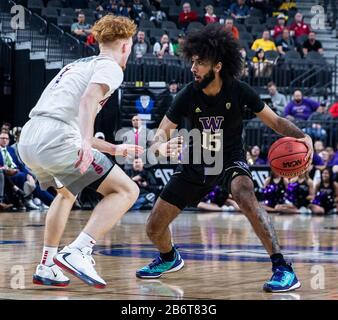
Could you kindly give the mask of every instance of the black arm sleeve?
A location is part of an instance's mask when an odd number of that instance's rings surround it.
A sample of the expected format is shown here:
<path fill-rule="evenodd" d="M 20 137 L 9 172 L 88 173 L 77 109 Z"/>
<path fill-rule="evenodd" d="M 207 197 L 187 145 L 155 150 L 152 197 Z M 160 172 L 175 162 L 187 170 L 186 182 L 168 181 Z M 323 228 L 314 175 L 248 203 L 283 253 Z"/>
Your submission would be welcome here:
<path fill-rule="evenodd" d="M 240 82 L 240 87 L 241 105 L 247 108 L 251 111 L 255 113 L 260 113 L 263 109 L 265 104 L 264 103 L 260 98 L 258 94 L 247 84 L 244 82 Z"/>
<path fill-rule="evenodd" d="M 175 97 L 171 104 L 166 113 L 167 118 L 172 122 L 176 124 L 180 124 L 182 119 L 188 115 L 189 103 L 190 99 L 189 101 L 189 89 L 187 85 L 186 87 L 181 90 Z"/>

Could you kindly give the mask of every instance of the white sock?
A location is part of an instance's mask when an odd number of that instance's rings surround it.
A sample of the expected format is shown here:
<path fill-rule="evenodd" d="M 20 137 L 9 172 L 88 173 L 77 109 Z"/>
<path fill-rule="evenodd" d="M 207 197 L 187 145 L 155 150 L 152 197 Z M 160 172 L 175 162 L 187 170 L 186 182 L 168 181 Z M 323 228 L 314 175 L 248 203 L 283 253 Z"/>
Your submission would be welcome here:
<path fill-rule="evenodd" d="M 54 264 L 53 259 L 53 258 L 57 253 L 58 248 L 56 247 L 51 247 L 45 246 L 44 245 L 43 250 L 41 261 L 40 263 L 47 266 L 50 266 Z"/>
<path fill-rule="evenodd" d="M 81 249 L 85 247 L 88 247 L 93 248 L 96 243 L 96 240 L 94 239 L 86 233 L 85 232 L 81 232 L 77 238 L 68 246 L 71 248 L 76 248 Z"/>

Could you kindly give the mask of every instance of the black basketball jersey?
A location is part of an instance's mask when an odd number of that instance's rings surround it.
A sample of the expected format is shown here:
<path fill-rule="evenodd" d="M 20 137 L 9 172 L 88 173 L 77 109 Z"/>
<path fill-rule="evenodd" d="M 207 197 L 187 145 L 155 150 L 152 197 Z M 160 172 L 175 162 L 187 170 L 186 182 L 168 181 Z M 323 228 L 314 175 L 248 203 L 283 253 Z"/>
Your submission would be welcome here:
<path fill-rule="evenodd" d="M 200 131 L 202 148 L 208 149 L 210 147 L 211 152 L 223 151 L 224 155 L 224 162 L 229 155 L 234 150 L 243 149 L 242 133 L 244 113 L 246 108 L 255 113 L 261 112 L 264 107 L 264 103 L 250 86 L 244 82 L 234 79 L 229 81 L 224 81 L 220 92 L 215 96 L 208 96 L 204 94 L 202 90 L 196 88 L 192 82 L 186 85 L 177 95 L 171 105 L 166 114 L 169 120 L 178 125 L 184 117 L 188 120 L 191 129 L 197 129 Z M 215 140 L 220 137 L 221 131 L 223 135 L 223 145 L 215 151 Z M 192 154 L 192 142 L 189 146 L 189 153 Z"/>

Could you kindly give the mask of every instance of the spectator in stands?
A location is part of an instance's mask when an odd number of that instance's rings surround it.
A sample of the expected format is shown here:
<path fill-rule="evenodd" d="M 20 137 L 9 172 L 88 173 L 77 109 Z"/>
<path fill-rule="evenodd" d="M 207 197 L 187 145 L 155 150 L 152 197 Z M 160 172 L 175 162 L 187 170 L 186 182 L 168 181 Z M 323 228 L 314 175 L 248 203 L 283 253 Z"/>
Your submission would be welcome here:
<path fill-rule="evenodd" d="M 314 200 L 310 203 L 310 208 L 314 214 L 336 214 L 337 212 L 338 205 L 335 203 L 338 197 L 338 183 L 334 181 L 333 173 L 331 168 L 325 167 L 321 172 L 320 182 L 319 180 L 315 185 L 315 196 Z"/>
<path fill-rule="evenodd" d="M 328 151 L 330 160 L 329 161 L 328 166 L 332 166 L 330 167 L 337 166 L 338 164 L 338 148 L 336 152 L 334 152 L 334 149 L 329 147 L 325 149 Z"/>
<path fill-rule="evenodd" d="M 245 4 L 245 0 L 237 0 L 237 2 L 232 4 L 229 9 L 230 9 L 230 11 L 232 18 L 239 22 L 243 22 L 249 15 L 250 11 L 249 7 Z"/>
<path fill-rule="evenodd" d="M 332 121 L 332 117 L 330 113 L 328 112 L 325 101 L 323 101 L 319 106 L 316 111 L 309 116 L 308 121 L 311 121 L 311 127 L 304 128 L 303 131 L 310 135 L 311 136 L 313 140 L 320 140 L 325 141 L 327 137 L 327 129 L 330 127 L 328 122 Z"/>
<path fill-rule="evenodd" d="M 104 1 L 100 7 L 101 8 L 102 8 L 101 14 L 101 18 L 103 16 L 105 11 L 117 16 L 123 16 L 130 17 L 129 11 L 127 6 L 123 0 L 117 1 L 119 0 L 106 0 L 108 1 Z M 100 16 L 97 17 L 100 18 Z"/>
<path fill-rule="evenodd" d="M 147 146 L 147 140 L 148 142 L 147 135 L 149 134 L 149 130 L 144 126 L 143 121 L 139 115 L 134 115 L 136 116 L 133 116 L 131 121 L 132 127 L 132 129 L 126 132 L 123 137 L 123 143 L 137 145 L 141 145 L 145 150 Z"/>
<path fill-rule="evenodd" d="M 276 206 L 286 203 L 285 202 L 286 181 L 280 176 L 271 171 L 269 176 L 265 179 L 263 188 L 262 193 L 262 200 L 261 206 L 269 212 L 276 212 Z"/>
<path fill-rule="evenodd" d="M 168 109 L 170 106 L 172 102 L 176 96 L 178 91 L 178 82 L 175 80 L 171 80 L 169 83 L 168 90 L 169 88 L 169 93 L 166 100 L 166 108 Z"/>
<path fill-rule="evenodd" d="M 92 34 L 92 29 L 91 31 L 92 26 L 89 24 L 85 22 L 85 14 L 80 12 L 78 15 L 77 20 L 78 18 L 78 22 L 72 24 L 71 27 L 71 31 L 73 35 L 81 41 L 86 42 L 87 40 L 87 36 Z"/>
<path fill-rule="evenodd" d="M 142 20 L 146 19 L 149 14 L 149 16 L 151 15 L 151 11 L 149 7 L 149 3 L 145 0 L 137 0 L 133 0 L 132 4 L 131 5 L 131 9 L 129 13 L 131 18 L 139 25 L 139 22 Z"/>
<path fill-rule="evenodd" d="M 315 140 L 314 143 L 314 154 L 318 154 L 317 155 L 326 148 L 325 147 L 325 146 L 323 141 L 321 140 Z"/>
<path fill-rule="evenodd" d="M 171 43 L 168 35 L 167 34 L 163 34 L 160 41 L 155 43 L 153 49 L 153 54 L 157 56 L 158 58 L 162 59 L 164 55 L 174 55 L 174 52 L 172 43 Z"/>
<path fill-rule="evenodd" d="M 295 10 L 296 8 L 296 2 L 292 0 L 285 0 L 279 5 L 277 14 L 283 13 L 287 16 L 289 15 L 289 11 L 291 10 Z"/>
<path fill-rule="evenodd" d="M 4 122 L 1 127 L 0 131 L 2 132 L 4 131 L 8 133 L 10 133 L 11 128 L 11 124 L 7 122 Z"/>
<path fill-rule="evenodd" d="M 0 156 L 0 167 L 5 168 L 5 173 L 13 183 L 15 185 L 22 190 L 30 190 L 25 192 L 26 197 L 25 204 L 28 209 L 39 209 L 28 196 L 32 193 L 35 188 L 35 182 L 33 176 L 29 172 L 27 168 L 19 161 L 13 148 L 9 146 L 9 135 L 5 132 L 0 132 L 0 147 L 1 151 Z"/>
<path fill-rule="evenodd" d="M 283 32 L 283 30 L 287 29 L 286 24 L 286 18 L 284 14 L 279 14 L 277 18 L 278 20 L 276 21 L 278 21 L 277 25 L 275 25 L 273 30 L 270 32 L 277 41 L 277 37 L 281 36 Z"/>
<path fill-rule="evenodd" d="M 260 157 L 261 150 L 259 146 L 256 145 L 252 147 L 250 151 L 250 157 L 252 160 L 252 165 L 265 165 L 267 161 Z"/>
<path fill-rule="evenodd" d="M 297 12 L 294 18 L 295 18 L 295 20 L 291 25 L 290 27 L 291 35 L 297 38 L 300 36 L 304 35 L 308 35 L 310 32 L 310 26 L 304 23 L 303 20 L 303 15 L 299 12 Z"/>
<path fill-rule="evenodd" d="M 27 169 L 29 173 L 33 176 L 34 180 L 34 185 L 29 184 L 29 188 L 28 191 L 24 184 L 23 189 L 25 193 L 25 202 L 30 204 L 32 199 L 37 208 L 37 209 L 46 210 L 48 209 L 50 205 L 54 198 L 52 194 L 47 191 L 41 190 L 39 183 L 34 175 Z M 19 154 L 17 145 L 20 139 L 21 132 L 22 128 L 20 127 L 13 127 L 13 134 L 15 143 L 10 146 L 15 152 L 18 162 L 17 167 L 26 167 L 21 158 Z"/>
<path fill-rule="evenodd" d="M 205 24 L 214 23 L 219 21 L 218 17 L 214 14 L 214 7 L 211 5 L 207 5 L 205 8 L 206 12 L 204 18 L 204 20 Z"/>
<path fill-rule="evenodd" d="M 333 118 L 333 119 L 337 119 L 338 117 L 338 101 L 336 101 L 336 103 L 335 101 L 329 109 L 329 113 L 330 112 Z"/>
<path fill-rule="evenodd" d="M 284 110 L 287 104 L 286 96 L 278 92 L 276 84 L 274 82 L 270 81 L 267 86 L 269 94 L 270 94 L 273 107 L 274 111 L 279 115 L 283 115 L 284 114 Z"/>
<path fill-rule="evenodd" d="M 174 55 L 179 57 L 183 57 L 183 55 L 182 51 L 185 41 L 185 37 L 183 33 L 180 33 L 177 39 L 173 44 Z"/>
<path fill-rule="evenodd" d="M 4 171 L 1 167 L 0 169 L 0 211 L 5 211 L 10 209 L 10 208 L 14 206 L 11 204 L 7 204 L 4 202 L 5 198 L 5 192 L 4 194 L 5 186 L 5 176 Z"/>
<path fill-rule="evenodd" d="M 240 50 L 242 56 L 243 64 L 242 75 L 243 77 L 247 77 L 249 73 L 249 66 L 251 63 L 251 62 L 248 56 L 245 48 L 243 47 L 241 47 Z"/>
<path fill-rule="evenodd" d="M 191 11 L 191 7 L 190 3 L 186 2 L 184 4 L 183 2 L 182 10 L 179 14 L 178 23 L 179 21 L 179 27 L 183 29 L 184 30 L 187 28 L 190 22 L 198 21 L 198 16 L 196 11 L 192 10 Z"/>
<path fill-rule="evenodd" d="M 147 129 L 145 125 L 144 126 L 143 121 L 139 115 L 134 115 L 131 120 L 132 128 L 124 133 L 122 139 L 123 137 L 123 143 L 128 144 L 137 145 L 142 146 L 145 151 L 148 145 L 149 138 L 148 137 L 150 133 L 151 135 L 151 131 Z M 126 158 L 125 164 L 124 167 L 125 171 L 127 171 L 131 169 L 133 164 L 134 158 Z M 146 161 L 146 155 L 145 153 L 141 156 L 145 163 Z"/>
<path fill-rule="evenodd" d="M 309 177 L 309 172 L 306 172 L 300 175 L 289 179 L 285 178 L 283 179 L 286 186 L 285 193 L 285 203 L 281 204 L 277 204 L 275 207 L 276 211 L 283 214 L 297 214 L 301 213 L 306 214 L 311 214 L 311 211 L 308 207 L 310 203 L 314 196 L 314 189 L 313 180 Z"/>
<path fill-rule="evenodd" d="M 11 131 L 11 124 L 7 122 L 4 122 L 1 127 L 0 132 L 5 132 L 9 135 L 10 139 L 10 144 L 14 143 L 14 138 Z"/>
<path fill-rule="evenodd" d="M 95 18 L 96 21 L 102 18 L 106 13 L 106 12 L 100 3 L 98 3 L 98 4 L 95 8 L 94 14 Z M 90 7 L 90 4 L 89 5 Z"/>
<path fill-rule="evenodd" d="M 312 113 L 316 111 L 320 104 L 316 101 L 307 98 L 303 98 L 302 92 L 299 90 L 295 90 L 293 96 L 293 100 L 289 102 L 285 109 L 284 114 L 285 117 L 292 121 L 297 120 L 307 120 Z"/>
<path fill-rule="evenodd" d="M 178 82 L 174 79 L 169 82 L 169 89 L 170 95 L 172 96 L 173 100 L 178 92 Z"/>
<path fill-rule="evenodd" d="M 311 31 L 308 36 L 308 39 L 303 43 L 302 50 L 304 57 L 306 57 L 308 53 L 308 52 L 313 51 L 323 54 L 324 52 L 322 45 L 320 41 L 316 40 L 316 35 L 314 31 Z"/>
<path fill-rule="evenodd" d="M 254 71 L 254 76 L 257 77 L 268 77 L 271 75 L 272 71 L 272 62 L 267 59 L 266 59 L 264 50 L 262 48 L 258 48 L 256 51 L 255 55 L 252 60 L 252 64 Z"/>
<path fill-rule="evenodd" d="M 270 40 L 270 34 L 269 30 L 264 30 L 262 36 L 262 38 L 256 39 L 252 45 L 251 49 L 255 51 L 260 48 L 261 48 L 265 51 L 267 51 L 272 50 L 277 51 L 277 49 L 274 42 Z"/>
<path fill-rule="evenodd" d="M 143 30 L 139 30 L 136 37 L 136 40 L 133 45 L 133 51 L 134 57 L 138 59 L 143 57 L 148 51 L 149 53 L 150 45 L 146 39 L 145 33 Z"/>
<path fill-rule="evenodd" d="M 14 127 L 13 129 L 14 143 L 9 145 L 14 149 L 17 156 L 19 160 L 21 160 L 19 154 L 18 155 L 17 145 L 18 141 L 19 141 L 22 129 L 22 127 Z"/>
<path fill-rule="evenodd" d="M 233 25 L 235 24 L 234 23 L 233 19 L 229 18 L 228 17 L 225 21 L 224 28 L 226 32 L 230 32 L 232 33 L 234 38 L 238 40 L 239 40 L 239 32 L 237 27 Z"/>
<path fill-rule="evenodd" d="M 151 185 L 151 175 L 148 170 L 144 168 L 144 164 L 141 158 L 136 158 L 133 162 L 132 169 L 127 170 L 126 172 L 129 176 L 138 186 L 140 190 L 139 196 L 137 200 L 134 204 L 131 210 L 151 209 L 156 198 L 156 194 L 159 187 Z"/>
<path fill-rule="evenodd" d="M 234 200 L 229 197 L 231 197 L 229 193 L 225 190 L 219 186 L 215 186 L 217 187 L 214 187 L 212 191 L 211 191 L 198 203 L 197 208 L 203 211 L 241 211 L 237 204 Z"/>
<path fill-rule="evenodd" d="M 163 113 L 165 113 L 171 105 L 171 104 L 178 92 L 178 82 L 174 79 L 170 81 L 168 85 L 168 93 L 165 97 L 163 101 L 163 106 L 160 107 L 163 109 Z"/>
<path fill-rule="evenodd" d="M 101 6 L 103 9 L 104 10 L 115 15 L 118 15 L 118 5 L 116 1 L 117 0 L 109 0 L 102 2 Z"/>
<path fill-rule="evenodd" d="M 328 151 L 326 147 L 324 150 L 319 153 L 319 155 L 323 162 L 323 164 L 325 167 L 328 166 L 330 160 L 330 156 Z"/>
<path fill-rule="evenodd" d="M 282 34 L 282 38 L 276 43 L 277 49 L 280 55 L 283 56 L 289 51 L 291 50 L 295 50 L 295 44 L 294 40 L 290 37 L 290 33 L 288 29 L 284 29 Z"/>
<path fill-rule="evenodd" d="M 149 20 L 154 22 L 157 28 L 161 27 L 162 22 L 167 20 L 167 16 L 165 12 L 162 10 L 161 9 L 157 9 L 157 10 L 152 11 L 152 14 Z"/>

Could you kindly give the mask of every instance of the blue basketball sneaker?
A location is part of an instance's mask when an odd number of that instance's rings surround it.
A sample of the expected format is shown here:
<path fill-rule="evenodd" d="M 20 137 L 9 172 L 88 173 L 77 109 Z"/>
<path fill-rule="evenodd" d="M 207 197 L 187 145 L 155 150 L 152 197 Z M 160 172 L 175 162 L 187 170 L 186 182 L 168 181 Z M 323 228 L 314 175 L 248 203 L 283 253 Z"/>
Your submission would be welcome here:
<path fill-rule="evenodd" d="M 301 284 L 298 280 L 295 273 L 292 268 L 291 263 L 284 266 L 273 267 L 272 270 L 273 274 L 270 280 L 265 283 L 263 287 L 264 291 L 269 292 L 285 292 L 294 290 L 300 287 L 302 285 Z"/>
<path fill-rule="evenodd" d="M 148 265 L 136 271 L 136 276 L 139 278 L 151 279 L 152 278 L 157 278 L 161 277 L 162 274 L 167 273 L 174 272 L 180 270 L 184 265 L 184 261 L 181 257 L 178 251 L 175 248 L 175 259 L 172 261 L 165 261 L 159 256 Z"/>

